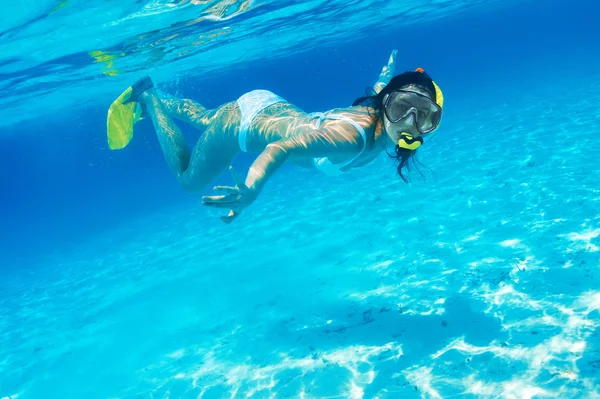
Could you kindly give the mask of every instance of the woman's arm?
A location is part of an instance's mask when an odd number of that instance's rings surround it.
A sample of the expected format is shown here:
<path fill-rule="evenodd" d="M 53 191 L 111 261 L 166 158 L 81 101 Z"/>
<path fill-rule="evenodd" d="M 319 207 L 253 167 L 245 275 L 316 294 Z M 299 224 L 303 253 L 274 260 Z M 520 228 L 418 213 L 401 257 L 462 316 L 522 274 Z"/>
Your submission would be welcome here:
<path fill-rule="evenodd" d="M 276 170 L 288 160 L 298 158 L 306 158 L 345 154 L 355 154 L 363 149 L 362 136 L 354 129 L 348 128 L 344 130 L 313 131 L 309 133 L 288 138 L 269 144 L 252 164 L 247 175 L 245 182 L 239 179 L 232 167 L 229 168 L 236 183 L 236 187 L 218 186 L 213 190 L 223 192 L 225 195 L 203 196 L 203 205 L 218 208 L 226 208 L 230 210 L 228 215 L 220 218 L 224 223 L 231 223 L 247 207 L 255 201 L 266 183 Z"/>
<path fill-rule="evenodd" d="M 393 50 L 389 58 L 387 66 L 384 66 L 377 81 L 373 87 L 373 95 L 378 94 L 391 80 L 395 73 L 395 64 L 396 60 L 397 50 Z"/>
<path fill-rule="evenodd" d="M 352 128 L 334 130 L 316 131 L 288 138 L 269 144 L 253 163 L 250 168 L 246 178 L 245 185 L 253 192 L 258 195 L 268 180 L 285 161 L 303 158 L 316 158 L 334 155 L 355 155 L 361 151 L 364 145 L 362 137 Z"/>

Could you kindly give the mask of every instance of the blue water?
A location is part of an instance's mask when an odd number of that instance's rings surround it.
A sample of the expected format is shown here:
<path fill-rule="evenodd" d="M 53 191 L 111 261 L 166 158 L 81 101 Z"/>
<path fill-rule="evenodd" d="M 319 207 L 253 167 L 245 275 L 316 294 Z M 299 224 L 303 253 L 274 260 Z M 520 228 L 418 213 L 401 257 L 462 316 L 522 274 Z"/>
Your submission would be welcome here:
<path fill-rule="evenodd" d="M 0 282 L 0 398 L 444 398 L 600 398 L 600 138 L 600 31 L 595 23 L 600 7 L 595 1 L 399 1 L 163 2 L 155 1 L 23 2 L 9 7 L 0 19 L 0 180 L 2 187 Z M 287 165 L 272 178 L 256 203 L 231 225 L 222 225 L 216 212 L 201 207 L 199 196 L 184 193 L 168 170 L 149 122 L 141 121 L 127 150 L 112 152 L 106 146 L 106 110 L 112 99 L 139 76 L 150 74 L 163 94 L 195 99 L 212 108 L 257 87 L 271 90 L 310 112 L 349 104 L 372 84 L 393 48 L 398 49 L 398 70 L 424 67 L 443 88 L 446 100 L 442 128 L 419 152 L 424 178 L 415 173 L 412 186 L 401 183 L 385 155 L 368 166 L 335 179 Z M 120 55 L 109 65 L 88 55 L 99 50 Z M 233 162 L 238 171 L 245 172 L 254 156 L 245 153 Z M 190 144 L 198 134 L 182 125 Z M 228 173 L 218 179 L 231 184 Z"/>

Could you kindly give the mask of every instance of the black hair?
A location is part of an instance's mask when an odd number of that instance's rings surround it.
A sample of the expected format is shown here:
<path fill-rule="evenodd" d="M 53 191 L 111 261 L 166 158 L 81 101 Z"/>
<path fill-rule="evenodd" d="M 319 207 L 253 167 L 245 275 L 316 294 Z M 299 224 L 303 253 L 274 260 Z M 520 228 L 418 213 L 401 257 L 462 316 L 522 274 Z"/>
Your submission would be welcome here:
<path fill-rule="evenodd" d="M 374 109 L 380 119 L 384 111 L 383 100 L 385 96 L 393 91 L 412 84 L 418 86 L 429 94 L 434 101 L 436 101 L 436 91 L 431 78 L 426 73 L 421 71 L 417 72 L 409 71 L 393 77 L 387 85 L 377 94 L 364 96 L 357 99 L 353 102 L 352 106 L 364 105 Z M 394 154 L 387 154 L 398 162 L 397 167 L 398 176 L 407 184 L 410 180 L 404 173 L 404 171 L 410 172 L 410 166 L 409 161 L 416 163 L 415 158 L 416 150 L 411 150 L 399 147 L 396 143 Z M 372 89 L 368 90 L 372 93 Z"/>

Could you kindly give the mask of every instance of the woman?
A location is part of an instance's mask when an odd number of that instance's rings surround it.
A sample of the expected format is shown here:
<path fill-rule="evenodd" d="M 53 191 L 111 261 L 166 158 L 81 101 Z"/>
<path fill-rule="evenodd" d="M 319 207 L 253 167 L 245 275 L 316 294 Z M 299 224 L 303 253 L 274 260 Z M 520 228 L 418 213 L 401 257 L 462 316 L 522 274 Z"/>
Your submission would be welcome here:
<path fill-rule="evenodd" d="M 142 106 L 128 108 L 132 115 L 144 112 L 152 121 L 167 163 L 184 189 L 192 191 L 202 190 L 222 173 L 228 166 L 236 183 L 235 187 L 214 187 L 224 195 L 203 196 L 203 204 L 207 206 L 230 209 L 229 215 L 221 219 L 228 224 L 256 199 L 267 181 L 279 167 L 289 160 L 303 167 L 316 168 L 330 175 L 337 175 L 350 169 L 363 166 L 374 160 L 391 143 L 395 144 L 395 158 L 399 161 L 398 172 L 401 178 L 406 181 L 403 171 L 414 152 L 423 142 L 422 136 L 435 130 L 440 123 L 443 97 L 440 89 L 422 69 L 394 76 L 396 50 L 394 50 L 373 89 L 372 95 L 357 99 L 351 107 L 337 108 L 324 113 L 308 114 L 269 91 L 257 90 L 246 94 L 235 101 L 210 110 L 191 100 L 160 99 L 149 77 L 141 79 L 125 92 L 113 105 L 131 106 L 136 103 Z M 240 180 L 230 164 L 240 152 L 261 152 L 249 169 L 245 181 Z M 204 131 L 191 153 L 183 136 L 171 117 L 182 120 Z M 123 148 L 131 139 L 130 134 L 123 142 L 110 148 Z M 109 111 L 109 144 L 111 141 L 111 111 Z"/>

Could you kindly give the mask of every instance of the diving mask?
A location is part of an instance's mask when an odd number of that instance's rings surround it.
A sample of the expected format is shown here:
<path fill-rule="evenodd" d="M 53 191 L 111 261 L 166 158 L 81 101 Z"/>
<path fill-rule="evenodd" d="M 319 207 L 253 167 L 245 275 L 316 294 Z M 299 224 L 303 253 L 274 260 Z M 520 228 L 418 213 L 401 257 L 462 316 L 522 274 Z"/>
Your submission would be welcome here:
<path fill-rule="evenodd" d="M 416 127 L 420 134 L 430 133 L 437 128 L 441 120 L 442 108 L 427 96 L 413 91 L 400 89 L 390 93 L 384 105 L 384 111 L 389 121 L 393 123 L 396 123 L 413 113 Z"/>

